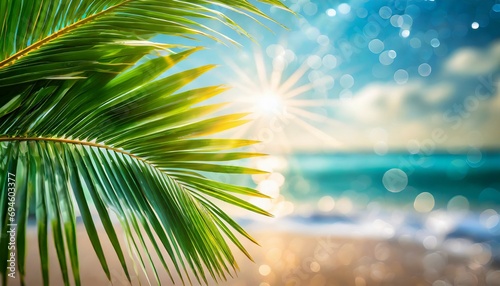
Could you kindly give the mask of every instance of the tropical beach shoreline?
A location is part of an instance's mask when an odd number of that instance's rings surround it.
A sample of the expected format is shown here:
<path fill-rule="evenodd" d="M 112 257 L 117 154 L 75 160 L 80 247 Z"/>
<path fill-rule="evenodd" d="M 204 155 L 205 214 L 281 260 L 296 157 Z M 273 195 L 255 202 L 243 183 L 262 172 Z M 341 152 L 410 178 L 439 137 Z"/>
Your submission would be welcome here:
<path fill-rule="evenodd" d="M 240 270 L 234 278 L 229 277 L 228 281 L 217 283 L 208 279 L 208 285 L 248 286 L 255 285 L 261 286 L 282 285 L 296 286 L 303 285 L 319 286 L 324 285 L 431 285 L 435 286 L 456 285 L 480 285 L 495 286 L 500 285 L 500 263 L 493 258 L 492 250 L 487 244 L 474 242 L 463 238 L 454 238 L 445 243 L 432 244 L 419 242 L 413 237 L 402 235 L 383 238 L 384 234 L 377 236 L 336 234 L 328 224 L 304 225 L 304 229 L 296 228 L 278 227 L 285 224 L 282 219 L 276 219 L 272 224 L 246 223 L 246 227 L 260 244 L 260 246 L 244 239 L 243 243 L 253 258 L 253 263 L 235 248 L 234 251 Z M 113 284 L 109 283 L 87 237 L 82 225 L 78 226 L 78 237 L 82 285 L 130 285 L 113 251 L 112 247 L 106 239 L 102 239 Z M 29 231 L 26 285 L 39 285 L 41 278 L 40 264 L 38 254 L 36 232 L 33 228 Z M 53 241 L 49 241 L 50 285 L 63 285 Z M 133 263 L 128 259 L 128 264 L 132 278 L 132 285 L 148 284 L 140 269 L 140 264 L 136 264 L 139 275 L 135 276 Z M 173 285 L 155 254 L 151 251 L 152 256 L 158 268 L 159 278 L 163 285 Z M 154 277 L 145 255 L 145 264 L 150 277 Z M 20 285 L 18 278 L 9 280 L 9 285 Z M 182 285 L 182 281 L 175 278 L 176 284 Z M 198 285 L 193 275 L 193 285 Z M 156 285 L 156 281 L 151 280 L 152 285 Z"/>

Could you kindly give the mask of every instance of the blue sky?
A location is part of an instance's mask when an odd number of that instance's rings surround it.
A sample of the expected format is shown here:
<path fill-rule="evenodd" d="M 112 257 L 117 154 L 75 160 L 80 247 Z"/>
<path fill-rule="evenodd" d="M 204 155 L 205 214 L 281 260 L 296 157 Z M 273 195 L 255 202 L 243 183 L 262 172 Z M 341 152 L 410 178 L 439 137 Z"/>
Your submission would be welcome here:
<path fill-rule="evenodd" d="M 224 100 L 233 102 L 231 110 L 253 111 L 255 120 L 244 132 L 233 132 L 229 135 L 263 140 L 263 149 L 271 151 L 308 151 L 363 150 L 383 154 L 393 151 L 461 151 L 478 148 L 500 148 L 500 95 L 498 91 L 500 64 L 500 1 L 441 0 L 433 1 L 337 1 L 289 0 L 285 2 L 298 16 L 262 5 L 263 10 L 289 29 L 284 28 L 263 19 L 269 30 L 243 17 L 233 15 L 255 37 L 253 42 L 229 32 L 242 46 L 226 46 L 208 41 L 200 42 L 209 48 L 192 58 L 198 64 L 215 63 L 221 66 L 201 79 L 198 84 L 229 83 L 235 87 L 223 96 Z M 228 32 L 226 28 L 215 25 L 216 30 Z"/>

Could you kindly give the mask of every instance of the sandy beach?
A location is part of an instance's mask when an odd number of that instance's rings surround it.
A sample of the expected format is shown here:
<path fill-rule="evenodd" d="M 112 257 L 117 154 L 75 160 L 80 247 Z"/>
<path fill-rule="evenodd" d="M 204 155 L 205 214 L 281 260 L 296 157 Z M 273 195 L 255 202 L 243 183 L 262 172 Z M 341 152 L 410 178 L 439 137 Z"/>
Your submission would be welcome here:
<path fill-rule="evenodd" d="M 240 279 L 229 282 L 223 285 L 259 285 L 263 286 L 274 285 L 390 285 L 500 285 L 500 272 L 486 262 L 486 266 L 482 265 L 489 257 L 458 257 L 440 250 L 427 250 L 422 246 L 412 242 L 404 241 L 390 241 L 330 236 L 314 236 L 298 235 L 281 233 L 267 236 L 261 235 L 262 251 L 254 250 L 256 264 L 245 262 L 241 265 L 243 270 Z"/>
<path fill-rule="evenodd" d="M 492 263 L 491 255 L 486 251 L 478 251 L 482 244 L 471 244 L 466 252 L 455 252 L 439 248 L 427 249 L 423 246 L 408 239 L 394 239 L 388 240 L 378 239 L 341 237 L 334 235 L 316 235 L 293 232 L 254 229 L 250 231 L 262 246 L 253 245 L 250 241 L 244 243 L 256 262 L 246 259 L 242 253 L 235 252 L 240 269 L 237 277 L 218 283 L 211 281 L 209 285 L 247 286 L 298 285 L 320 286 L 325 285 L 353 285 L 357 286 L 374 285 L 431 285 L 435 286 L 456 285 L 500 285 L 500 266 Z M 107 260 L 110 266 L 112 284 L 109 283 L 101 267 L 83 230 L 79 229 L 79 247 L 82 285 L 129 285 L 109 243 L 104 238 L 103 246 L 107 254 Z M 28 262 L 26 279 L 27 285 L 41 285 L 41 275 L 37 253 L 37 244 L 34 229 L 30 233 Z M 55 251 L 51 245 L 50 265 L 51 285 L 63 285 Z M 133 274 L 133 285 L 148 284 L 143 274 L 138 277 Z M 164 285 L 172 285 L 165 271 L 160 270 L 160 279 Z M 9 285 L 19 285 L 19 279 L 9 279 Z M 462 255 L 468 251 L 471 255 Z M 153 279 L 152 285 L 157 285 Z M 157 265 L 161 267 L 158 260 Z"/>

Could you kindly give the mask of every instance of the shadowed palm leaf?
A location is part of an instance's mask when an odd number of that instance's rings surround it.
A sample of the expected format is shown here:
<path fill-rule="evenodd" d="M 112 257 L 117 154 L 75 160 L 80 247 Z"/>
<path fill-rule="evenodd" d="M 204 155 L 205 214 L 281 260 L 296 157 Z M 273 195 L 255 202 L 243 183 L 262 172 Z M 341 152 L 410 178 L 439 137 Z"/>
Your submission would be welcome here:
<path fill-rule="evenodd" d="M 199 22 L 219 21 L 245 35 L 245 31 L 229 18 L 213 8 L 217 6 L 243 14 L 248 12 L 268 18 L 246 0 L 80 0 L 74 1 L 8 0 L 0 2 L 0 196 L 0 257 L 7 257 L 9 238 L 5 235 L 10 222 L 9 197 L 9 182 L 16 181 L 16 209 L 14 218 L 18 225 L 16 243 L 19 273 L 23 284 L 26 273 L 26 228 L 29 214 L 34 211 L 37 223 L 39 251 L 44 285 L 49 285 L 48 237 L 51 230 L 64 284 L 70 285 L 70 268 L 76 285 L 80 284 L 75 211 L 79 211 L 92 245 L 106 275 L 110 279 L 109 268 L 92 214 L 95 210 L 129 280 L 130 276 L 123 251 L 113 225 L 111 212 L 117 215 L 132 252 L 137 254 L 139 265 L 144 271 L 149 264 L 158 284 L 160 279 L 143 235 L 144 233 L 173 281 L 176 274 L 185 283 L 190 283 L 189 268 L 199 283 L 208 283 L 206 272 L 215 280 L 226 278 L 237 266 L 226 239 L 231 241 L 248 256 L 234 232 L 253 239 L 209 198 L 215 198 L 261 214 L 268 213 L 239 198 L 239 195 L 266 197 L 253 189 L 214 181 L 202 176 L 200 172 L 216 172 L 242 174 L 255 174 L 261 171 L 248 168 L 216 163 L 258 156 L 262 154 L 229 151 L 255 143 L 249 140 L 203 138 L 245 123 L 244 114 L 234 114 L 209 117 L 221 104 L 199 105 L 204 101 L 224 91 L 226 87 L 216 86 L 188 90 L 183 87 L 213 67 L 204 66 L 163 77 L 159 76 L 198 49 L 178 45 L 154 43 L 148 40 L 158 34 L 186 37 L 206 36 L 218 40 L 233 41 Z M 7 279 L 7 261 L 0 259 L 3 286 Z M 155 50 L 167 55 L 145 60 L 140 60 Z M 267 0 L 262 2 L 284 8 L 278 0 Z M 171 262 L 175 269 L 166 267 Z"/>

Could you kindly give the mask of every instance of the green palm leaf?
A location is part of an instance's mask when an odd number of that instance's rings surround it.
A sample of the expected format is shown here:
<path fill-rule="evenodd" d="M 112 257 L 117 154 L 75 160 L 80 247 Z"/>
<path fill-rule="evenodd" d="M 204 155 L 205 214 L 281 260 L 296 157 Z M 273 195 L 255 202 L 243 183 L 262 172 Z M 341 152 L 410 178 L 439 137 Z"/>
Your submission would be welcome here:
<path fill-rule="evenodd" d="M 110 280 L 110 271 L 96 224 L 99 220 L 130 282 L 125 255 L 112 222 L 113 214 L 117 216 L 126 235 L 130 251 L 136 254 L 139 265 L 144 271 L 150 267 L 153 271 L 155 284 L 160 282 L 153 254 L 157 256 L 173 282 L 175 274 L 185 283 L 192 283 L 190 272 L 199 284 L 208 284 L 209 279 L 224 279 L 238 268 L 227 239 L 250 257 L 233 232 L 254 241 L 246 232 L 214 203 L 213 198 L 265 215 L 271 215 L 240 198 L 240 195 L 267 197 L 253 189 L 210 180 L 202 174 L 209 172 L 248 174 L 263 173 L 258 170 L 225 163 L 230 161 L 264 155 L 230 150 L 257 143 L 251 140 L 202 138 L 246 123 L 245 114 L 210 116 L 224 105 L 199 105 L 204 101 L 226 90 L 225 86 L 212 86 L 189 90 L 185 86 L 214 66 L 203 66 L 161 77 L 166 71 L 198 50 L 171 43 L 166 45 L 148 40 L 158 34 L 189 38 L 201 36 L 221 41 L 234 41 L 201 23 L 218 21 L 246 36 L 240 25 L 213 7 L 222 8 L 252 17 L 249 13 L 269 18 L 246 0 L 80 0 L 74 1 L 8 0 L 0 2 L 0 115 L 0 231 L 0 258 L 9 256 L 7 231 L 9 223 L 8 187 L 14 173 L 16 180 L 16 220 L 18 227 L 16 242 L 19 272 L 23 285 L 26 272 L 27 222 L 30 211 L 36 215 L 39 250 L 44 285 L 50 285 L 48 236 L 51 231 L 64 283 L 80 285 L 80 271 L 76 233 L 76 209 L 80 212 L 82 221 L 104 272 Z M 7 262 L 2 258 L 0 265 L 3 286 L 7 280 Z M 262 2 L 287 9 L 277 0 L 267 0 Z M 152 51 L 162 53 L 152 58 Z"/>

